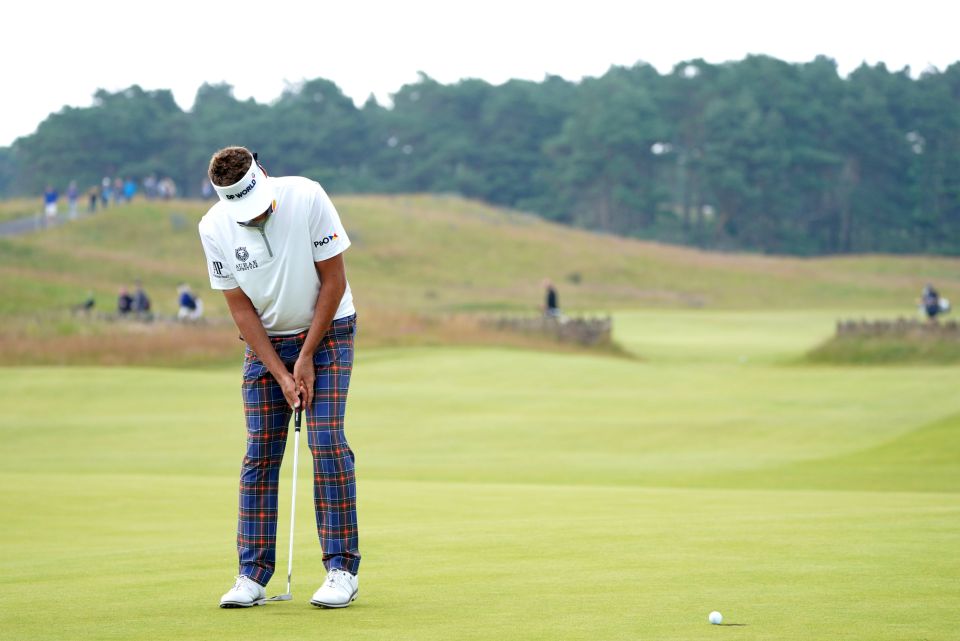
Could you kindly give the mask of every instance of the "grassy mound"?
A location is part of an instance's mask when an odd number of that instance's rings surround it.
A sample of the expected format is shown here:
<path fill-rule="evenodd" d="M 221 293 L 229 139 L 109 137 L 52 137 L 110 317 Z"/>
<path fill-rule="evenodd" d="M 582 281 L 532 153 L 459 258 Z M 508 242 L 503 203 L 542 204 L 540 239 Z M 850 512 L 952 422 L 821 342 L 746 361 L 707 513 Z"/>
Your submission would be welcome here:
<path fill-rule="evenodd" d="M 586 232 L 549 223 L 538 218 L 453 197 L 421 196 L 342 196 L 335 199 L 354 245 L 348 253 L 347 266 L 359 305 L 415 312 L 514 311 L 533 310 L 541 303 L 540 279 L 548 276 L 558 283 L 561 305 L 568 309 L 615 309 L 649 307 L 707 307 L 729 309 L 804 308 L 857 310 L 908 306 L 926 281 L 936 282 L 945 291 L 960 289 L 960 260 L 947 258 L 872 256 L 844 258 L 803 259 L 742 254 L 719 254 Z M 129 204 L 46 232 L 0 239 L 0 271 L 4 284 L 4 296 L 0 298 L 0 318 L 70 307 L 93 289 L 100 309 L 112 309 L 118 287 L 142 279 L 161 313 L 175 312 L 175 286 L 184 280 L 203 293 L 213 316 L 226 314 L 219 295 L 209 290 L 196 225 L 209 203 L 177 201 Z"/>

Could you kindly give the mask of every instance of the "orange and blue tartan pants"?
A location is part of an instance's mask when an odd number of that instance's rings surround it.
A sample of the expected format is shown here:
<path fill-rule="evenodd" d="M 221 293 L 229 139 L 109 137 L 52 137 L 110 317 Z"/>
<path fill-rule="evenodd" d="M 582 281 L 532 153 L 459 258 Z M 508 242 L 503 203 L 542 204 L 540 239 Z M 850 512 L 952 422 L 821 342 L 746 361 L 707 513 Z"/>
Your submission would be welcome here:
<path fill-rule="evenodd" d="M 314 355 L 316 372 L 315 393 L 311 408 L 304 413 L 304 421 L 313 462 L 313 483 L 316 524 L 326 570 L 341 569 L 356 574 L 359 564 L 354 457 L 344 433 L 344 417 L 353 361 L 356 316 L 334 320 Z M 265 586 L 275 571 L 279 476 L 292 412 L 278 383 L 248 346 L 244 360 L 242 392 L 247 432 L 246 451 L 241 470 L 237 539 L 240 573 Z M 296 335 L 270 338 L 278 355 L 291 372 L 306 336 L 304 332 Z"/>

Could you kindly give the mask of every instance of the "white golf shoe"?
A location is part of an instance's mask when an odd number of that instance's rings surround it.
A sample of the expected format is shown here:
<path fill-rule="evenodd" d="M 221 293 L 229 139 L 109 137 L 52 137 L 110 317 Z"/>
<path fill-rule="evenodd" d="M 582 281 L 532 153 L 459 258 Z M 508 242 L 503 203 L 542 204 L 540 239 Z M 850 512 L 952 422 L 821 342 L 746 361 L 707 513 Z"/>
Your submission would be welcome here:
<path fill-rule="evenodd" d="M 236 582 L 232 589 L 223 595 L 220 601 L 220 608 L 244 608 L 263 604 L 266 602 L 265 593 L 265 588 L 246 576 L 242 575 L 237 577 Z"/>
<path fill-rule="evenodd" d="M 330 608 L 343 608 L 349 606 L 358 596 L 358 580 L 356 576 L 340 569 L 332 569 L 328 574 L 324 583 L 314 594 L 310 602 L 314 606 Z"/>

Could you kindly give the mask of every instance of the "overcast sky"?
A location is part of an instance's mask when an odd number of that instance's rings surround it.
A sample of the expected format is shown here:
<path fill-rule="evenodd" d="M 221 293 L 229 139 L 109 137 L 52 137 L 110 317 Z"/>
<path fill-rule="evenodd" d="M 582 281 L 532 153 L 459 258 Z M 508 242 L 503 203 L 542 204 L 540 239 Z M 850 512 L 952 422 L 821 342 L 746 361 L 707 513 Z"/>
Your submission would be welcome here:
<path fill-rule="evenodd" d="M 284 0 L 217 2 L 171 0 L 156 2 L 14 0 L 5 6 L 0 51 L 3 55 L 0 147 L 34 131 L 42 120 L 65 105 L 87 106 L 98 87 L 114 91 L 136 84 L 148 89 L 170 88 L 181 107 L 188 110 L 202 82 L 233 84 L 236 97 L 268 102 L 278 97 L 287 83 L 320 77 L 332 80 L 359 104 L 373 92 L 382 102 L 421 71 L 445 84 L 469 77 L 500 83 L 512 78 L 540 80 L 548 73 L 574 80 L 603 74 L 610 66 L 648 62 L 664 73 L 678 62 L 700 57 L 712 62 L 736 61 L 753 52 L 806 63 L 820 53 L 835 59 L 844 75 L 864 62 L 884 62 L 893 70 L 909 66 L 915 75 L 932 66 L 941 70 L 960 59 L 960 1 L 906 0 L 900 2 L 704 0 L 541 2 L 488 0 L 473 2 L 410 0 L 387 2 L 295 2 Z"/>

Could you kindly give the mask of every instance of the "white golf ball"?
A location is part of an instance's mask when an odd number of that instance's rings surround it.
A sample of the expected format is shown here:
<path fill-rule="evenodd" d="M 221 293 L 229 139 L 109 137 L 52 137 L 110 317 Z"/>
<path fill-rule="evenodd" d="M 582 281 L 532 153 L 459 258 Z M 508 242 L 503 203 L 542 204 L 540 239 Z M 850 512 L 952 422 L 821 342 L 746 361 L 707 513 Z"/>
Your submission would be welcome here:
<path fill-rule="evenodd" d="M 717 611 L 712 611 L 709 615 L 708 619 L 711 624 L 718 625 L 722 623 L 723 618 L 721 613 Z"/>

